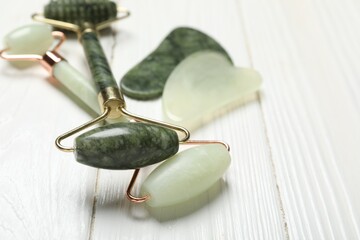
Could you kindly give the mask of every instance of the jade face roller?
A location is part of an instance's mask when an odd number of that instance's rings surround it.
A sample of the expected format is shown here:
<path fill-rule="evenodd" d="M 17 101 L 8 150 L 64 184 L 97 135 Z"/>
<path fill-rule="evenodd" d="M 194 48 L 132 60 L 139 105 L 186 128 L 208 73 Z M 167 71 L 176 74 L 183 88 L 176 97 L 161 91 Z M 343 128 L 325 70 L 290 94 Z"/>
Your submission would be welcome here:
<path fill-rule="evenodd" d="M 131 137 L 136 140 L 140 136 L 139 132 L 147 133 L 152 142 L 150 145 L 164 146 L 164 142 L 168 142 L 168 134 L 163 134 L 157 138 L 151 138 L 152 134 L 160 129 L 165 129 L 164 131 L 172 131 L 176 134 L 172 129 L 183 133 L 184 137 L 179 142 L 184 142 L 189 139 L 190 133 L 184 128 L 143 118 L 130 113 L 125 108 L 125 102 L 123 97 L 117 86 L 104 53 L 97 37 L 96 31 L 104 28 L 114 21 L 127 17 L 129 12 L 121 10 L 123 16 L 117 18 L 117 9 L 116 4 L 110 1 L 87 1 L 83 0 L 73 1 L 59 1 L 52 1 L 45 6 L 44 15 L 36 14 L 32 16 L 36 20 L 48 23 L 56 27 L 74 31 L 78 34 L 79 39 L 83 46 L 98 93 L 98 97 L 100 108 L 104 110 L 100 116 L 60 136 L 56 140 L 56 144 L 58 148 L 64 151 L 73 151 L 80 162 L 93 166 L 100 167 L 104 167 L 100 161 L 91 160 L 91 153 L 99 152 L 109 154 L 115 154 L 107 160 L 113 159 L 118 157 L 119 151 L 114 151 L 115 148 L 125 150 L 129 144 L 127 132 L 132 132 Z M 96 129 L 82 135 L 77 138 L 75 147 L 66 147 L 61 144 L 62 140 L 88 127 L 108 118 L 114 119 L 125 116 L 135 121 L 151 123 L 150 127 L 145 124 L 124 123 L 106 126 L 99 128 L 100 133 L 95 133 Z M 141 159 L 139 167 L 154 163 L 150 153 L 155 148 L 151 147 L 145 149 L 143 145 L 148 143 L 145 134 L 140 145 L 131 144 L 138 147 L 131 151 L 127 151 L 128 158 L 137 156 L 140 151 L 145 157 L 151 158 L 150 163 Z M 93 140 L 99 136 L 103 136 L 104 132 L 117 137 L 111 138 L 102 138 L 101 143 L 94 144 Z M 108 168 L 115 169 L 124 169 L 123 165 L 116 166 L 109 164 Z M 117 143 L 114 141 L 123 137 L 125 139 Z M 162 159 L 157 159 L 157 161 L 164 160 L 167 156 Z M 178 147 L 172 146 L 171 150 Z M 90 153 L 87 156 L 84 152 Z M 92 149 L 88 149 L 90 145 Z"/>
<path fill-rule="evenodd" d="M 62 32 L 52 31 L 49 25 L 31 24 L 20 27 L 14 30 L 5 36 L 4 40 L 6 48 L 0 51 L 0 57 L 6 60 L 14 62 L 18 66 L 24 66 L 23 61 L 34 61 L 39 62 L 48 70 L 52 77 L 56 79 L 83 102 L 89 106 L 95 113 L 101 113 L 96 100 L 97 95 L 95 88 L 87 79 L 66 61 L 64 59 L 58 52 L 59 48 L 65 40 L 65 36 Z M 50 48 L 53 44 L 57 40 L 57 44 L 51 50 Z"/>
<path fill-rule="evenodd" d="M 117 18 L 117 8 L 115 3 L 101 0 L 95 1 L 87 1 L 83 0 L 73 1 L 57 0 L 59 1 L 52 1 L 45 7 L 44 16 L 37 14 L 33 15 L 33 19 L 51 24 L 56 27 L 74 31 L 78 34 L 80 42 L 82 43 L 98 93 L 98 98 L 100 106 L 103 111 L 101 115 L 95 119 L 58 137 L 55 144 L 63 151 L 75 151 L 77 157 L 83 156 L 81 148 L 86 146 L 81 142 L 90 141 L 102 134 L 90 132 L 89 135 L 82 135 L 77 138 L 76 143 L 76 147 L 66 147 L 61 144 L 62 140 L 88 127 L 108 118 L 115 119 L 126 116 L 135 121 L 140 121 L 162 126 L 166 128 L 166 131 L 174 131 L 172 129 L 182 132 L 184 135 L 180 142 L 188 140 L 190 133 L 184 128 L 143 118 L 129 113 L 125 108 L 125 101 L 116 83 L 102 48 L 97 37 L 96 31 L 109 26 L 112 22 L 126 17 L 129 15 L 128 11 L 119 10 L 125 15 Z M 119 124 L 102 127 L 99 131 L 103 133 L 105 131 L 109 134 L 115 132 L 117 137 L 124 136 L 126 132 L 131 132 L 129 128 L 137 128 L 136 133 L 149 131 L 149 136 L 160 127 L 156 126 L 157 129 L 149 130 L 146 124 L 121 123 L 121 127 Z M 97 144 L 91 143 L 94 152 L 100 152 L 113 153 L 112 148 L 117 147 L 121 149 L 126 149 L 125 145 L 129 142 L 127 141 L 122 141 L 120 146 L 109 139 L 113 138 L 104 138 L 101 143 Z M 122 169 L 122 166 L 111 166 L 112 169 Z M 140 145 L 138 151 L 134 151 L 134 156 L 144 146 Z M 163 145 L 164 141 L 160 141 L 156 145 Z M 118 128 L 124 128 L 121 132 Z M 143 152 L 145 156 L 150 154 Z M 161 135 L 166 141 L 168 139 Z M 87 162 L 81 159 L 83 163 Z M 96 164 L 88 164 L 94 166 Z"/>
<path fill-rule="evenodd" d="M 45 7 L 44 16 L 37 14 L 33 15 L 33 19 L 51 24 L 56 27 L 76 32 L 83 46 L 98 92 L 98 99 L 103 112 L 100 116 L 60 136 L 56 140 L 57 147 L 64 151 L 74 152 L 77 161 L 94 167 L 114 169 L 136 169 L 127 191 L 129 199 L 135 202 L 148 201 L 149 195 L 139 198 L 132 196 L 130 192 L 140 168 L 164 160 L 178 152 L 179 143 L 188 144 L 194 144 L 208 143 L 203 141 L 189 141 L 190 134 L 188 130 L 182 127 L 152 120 L 132 114 L 125 109 L 125 101 L 117 86 L 101 46 L 97 38 L 96 31 L 104 28 L 114 21 L 129 16 L 128 11 L 119 11 L 126 14 L 121 17 L 117 17 L 117 9 L 114 2 L 103 0 L 91 1 L 79 0 L 75 1 L 53 0 Z M 60 143 L 65 139 L 107 118 L 114 119 L 125 116 L 136 122 L 118 123 L 99 127 L 82 134 L 75 139 L 74 147 L 65 147 Z M 179 140 L 176 131 L 181 132 L 184 136 Z M 220 143 L 228 147 L 225 143 L 215 141 L 211 143 Z"/>

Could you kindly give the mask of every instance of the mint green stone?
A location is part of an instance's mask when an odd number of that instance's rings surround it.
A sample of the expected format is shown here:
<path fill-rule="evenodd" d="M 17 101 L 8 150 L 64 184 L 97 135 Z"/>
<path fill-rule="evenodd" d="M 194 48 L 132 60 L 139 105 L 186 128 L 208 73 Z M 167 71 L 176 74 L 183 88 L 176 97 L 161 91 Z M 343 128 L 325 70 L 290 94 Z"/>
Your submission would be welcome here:
<path fill-rule="evenodd" d="M 223 55 L 212 51 L 201 51 L 191 55 L 181 62 L 174 70 L 169 77 L 164 88 L 162 101 L 163 105 L 164 121 L 185 127 L 191 131 L 207 122 L 227 108 L 236 106 L 245 102 L 260 88 L 261 82 L 261 76 L 256 70 L 248 68 L 241 68 L 233 66 L 231 62 Z"/>
<path fill-rule="evenodd" d="M 229 167 L 231 160 L 230 154 L 224 146 L 219 144 L 211 144 L 207 145 L 203 145 L 191 148 L 175 155 L 158 166 L 144 181 L 141 188 L 141 192 L 143 196 L 147 195 L 151 198 L 145 203 L 152 207 L 164 207 L 180 203 L 188 200 L 200 194 L 205 191 L 221 178 L 224 173 Z"/>
<path fill-rule="evenodd" d="M 6 53 L 10 55 L 25 54 L 33 54 L 42 56 L 50 47 L 53 42 L 52 32 L 52 28 L 48 25 L 42 24 L 29 24 L 18 28 L 7 34 L 4 38 L 4 46 L 8 49 Z M 10 63 L 19 68 L 24 68 L 34 64 L 34 62 L 24 61 L 11 61 Z"/>
<path fill-rule="evenodd" d="M 100 115 L 102 112 L 99 106 L 98 99 L 98 94 L 94 85 L 87 79 L 78 71 L 66 61 L 62 61 L 54 65 L 53 70 L 53 74 L 55 78 L 86 105 L 91 108 L 92 111 Z"/>

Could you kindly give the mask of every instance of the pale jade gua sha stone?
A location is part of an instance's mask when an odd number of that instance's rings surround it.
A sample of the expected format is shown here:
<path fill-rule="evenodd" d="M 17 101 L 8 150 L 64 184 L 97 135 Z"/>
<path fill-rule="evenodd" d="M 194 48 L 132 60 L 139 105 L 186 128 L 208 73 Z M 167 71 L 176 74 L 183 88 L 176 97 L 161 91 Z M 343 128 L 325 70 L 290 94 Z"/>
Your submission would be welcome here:
<path fill-rule="evenodd" d="M 54 42 L 54 39 L 52 35 L 52 30 L 49 25 L 35 24 L 30 24 L 16 29 L 5 36 L 4 40 L 8 55 L 25 54 L 31 54 L 44 55 Z M 66 61 L 62 61 L 53 65 L 53 76 L 71 92 L 81 100 L 85 104 L 91 108 L 95 112 L 99 114 L 101 113 L 97 100 L 97 92 L 95 89 L 94 85 Z M 19 66 L 29 66 L 28 62 L 10 62 Z"/>
<path fill-rule="evenodd" d="M 230 156 L 228 151 L 222 144 L 211 144 L 207 145 L 202 145 L 188 149 L 173 156 L 157 167 L 145 180 L 142 185 L 141 190 L 142 195 L 147 195 L 150 197 L 146 204 L 152 207 L 163 207 L 177 204 L 188 200 L 196 196 L 210 188 L 215 182 L 219 180 L 230 165 Z"/>
<path fill-rule="evenodd" d="M 174 70 L 169 77 L 165 85 L 162 100 L 165 121 L 185 127 L 192 130 L 210 119 L 216 113 L 220 111 L 225 107 L 240 103 L 247 97 L 259 89 L 261 82 L 261 77 L 257 71 L 249 68 L 240 68 L 233 66 L 231 62 L 220 53 L 209 51 L 201 51 L 191 55 L 181 62 Z"/>

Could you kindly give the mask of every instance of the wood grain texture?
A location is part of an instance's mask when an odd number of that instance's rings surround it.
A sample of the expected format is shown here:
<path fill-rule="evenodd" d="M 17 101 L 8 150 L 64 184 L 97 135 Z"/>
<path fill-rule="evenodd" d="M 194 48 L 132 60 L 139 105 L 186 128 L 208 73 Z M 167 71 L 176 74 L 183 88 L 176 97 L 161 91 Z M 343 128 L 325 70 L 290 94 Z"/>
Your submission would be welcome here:
<path fill-rule="evenodd" d="M 290 239 L 359 239 L 359 193 L 357 185 L 359 178 L 356 173 L 359 168 L 360 119 L 357 95 L 359 90 L 356 86 L 356 75 L 350 74 L 360 70 L 352 64 L 356 55 L 349 53 L 338 44 L 334 45 L 333 41 L 340 41 L 344 38 L 349 40 L 346 45 L 355 40 L 351 35 L 358 35 L 359 31 L 354 23 L 350 24 L 354 15 L 349 8 L 356 7 L 350 0 L 340 4 L 333 1 L 322 2 L 318 1 L 243 1 L 241 6 L 254 67 L 260 70 L 266 78 L 261 98 L 261 102 L 273 157 L 286 219 L 288 225 Z M 346 60 L 347 70 L 340 67 Z M 349 15 L 341 14 L 345 10 Z"/>
<path fill-rule="evenodd" d="M 59 134 L 74 126 L 76 121 L 80 123 L 89 117 L 78 108 L 74 108 L 74 104 L 66 100 L 63 94 L 46 82 L 47 75 L 42 68 L 38 67 L 25 71 L 20 74 L 18 70 L 10 69 L 7 63 L 1 61 L 1 68 L 2 76 L 0 86 L 2 94 L 0 102 L 1 113 L 0 166 L 0 203 L 2 211 L 0 218 L 0 233 L 1 239 L 61 239 L 65 236 L 75 239 L 87 237 L 89 228 L 96 170 L 81 167 L 72 160 L 72 156 L 57 151 L 54 144 L 54 138 Z"/>
<path fill-rule="evenodd" d="M 73 155 L 64 153 L 56 149 L 54 142 L 56 136 L 92 118 L 68 97 L 69 93 L 56 88 L 56 83 L 48 78 L 48 73 L 38 64 L 24 70 L 13 68 L 8 62 L 0 60 L 0 107 L 1 111 L 0 118 L 0 204 L 1 208 L 0 221 L 0 239 L 6 240 L 19 239 L 88 239 L 89 235 L 97 170 L 80 165 L 74 161 Z M 25 2 L 16 0 L 8 3 L 1 9 L 2 21 L 0 21 L 1 37 L 12 30 L 23 25 L 32 23 L 30 16 L 33 12 L 42 10 L 44 2 L 40 1 Z M 75 39 L 69 39 L 62 48 L 61 52 L 74 66 L 89 76 L 82 49 Z M 103 41 L 112 40 L 111 35 Z"/>
<path fill-rule="evenodd" d="M 192 139 L 221 139 L 231 144 L 232 165 L 222 180 L 201 196 L 179 206 L 159 209 L 148 209 L 143 205 L 132 205 L 124 196 L 132 171 L 97 170 L 76 163 L 72 155 L 58 151 L 53 143 L 56 136 L 94 117 L 72 102 L 69 93 L 61 91 L 50 84 L 45 70 L 38 66 L 23 70 L 14 69 L 6 62 L 0 61 L 0 184 L 0 239 L 308 239 L 360 239 L 360 194 L 358 190 L 360 159 L 360 69 L 358 65 L 360 55 L 359 2 L 352 0 L 337 1 L 305 0 L 243 0 L 209 1 L 124 0 L 120 3 L 132 11 L 131 17 L 114 25 L 113 31 L 102 32 L 100 39 L 117 80 L 128 70 L 154 49 L 173 28 L 180 26 L 190 26 L 205 32 L 219 41 L 230 54 L 237 66 L 254 67 L 262 74 L 264 82 L 261 92 L 250 102 L 234 109 L 226 109 L 225 113 L 192 134 Z M 0 11 L 2 18 L 0 24 L 1 36 L 23 24 L 31 23 L 30 13 L 41 10 L 46 1 L 25 1 L 15 0 L 7 3 Z M 75 38 L 70 38 L 60 51 L 70 63 L 86 75 L 90 76 L 83 51 Z M 142 102 L 126 99 L 128 110 L 138 114 L 158 119 L 162 117 L 161 100 Z M 139 183 L 151 172 L 152 168 L 147 168 L 140 173 Z"/>

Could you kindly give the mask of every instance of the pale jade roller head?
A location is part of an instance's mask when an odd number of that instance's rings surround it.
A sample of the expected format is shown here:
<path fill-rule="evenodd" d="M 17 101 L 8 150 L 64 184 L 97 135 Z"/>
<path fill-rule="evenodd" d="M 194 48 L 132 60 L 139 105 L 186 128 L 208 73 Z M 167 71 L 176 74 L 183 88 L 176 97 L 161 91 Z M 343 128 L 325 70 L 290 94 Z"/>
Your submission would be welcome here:
<path fill-rule="evenodd" d="M 16 64 L 17 67 L 24 67 L 29 66 L 28 62 L 39 62 L 48 70 L 50 74 L 96 113 L 100 113 L 100 109 L 97 102 L 97 94 L 94 86 L 80 73 L 66 61 L 64 59 L 57 51 L 66 38 L 63 33 L 55 31 L 53 33 L 50 25 L 36 24 L 31 24 L 20 27 L 14 30 L 5 36 L 4 41 L 5 49 L 0 52 L 2 58 Z"/>

